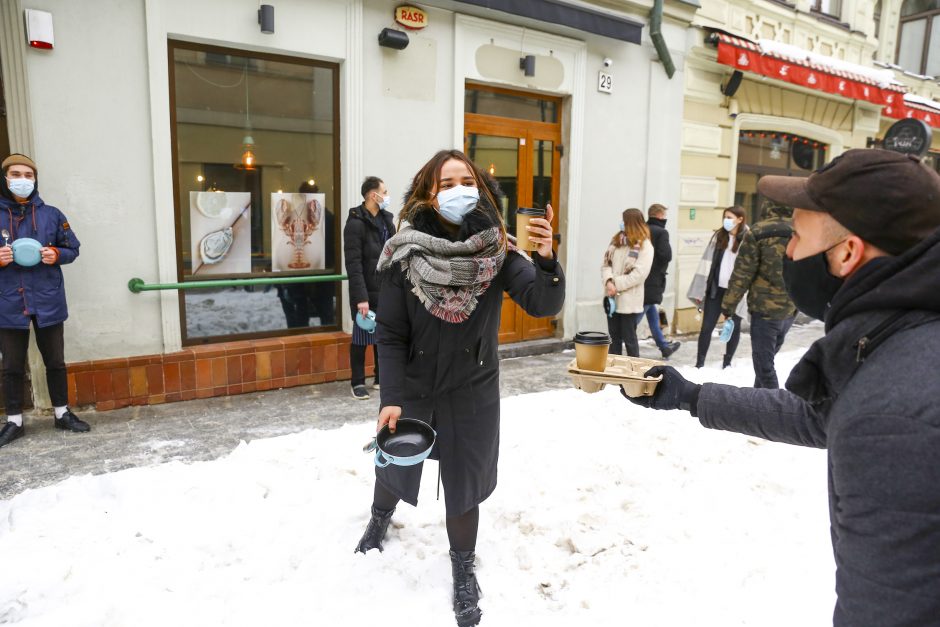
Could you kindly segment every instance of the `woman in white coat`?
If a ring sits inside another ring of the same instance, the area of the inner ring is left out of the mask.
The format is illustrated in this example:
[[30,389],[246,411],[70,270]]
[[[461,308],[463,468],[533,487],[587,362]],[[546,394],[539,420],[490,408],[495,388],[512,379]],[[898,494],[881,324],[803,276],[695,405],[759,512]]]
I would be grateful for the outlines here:
[[621,229],[613,237],[605,253],[601,270],[606,297],[614,299],[615,307],[608,314],[608,329],[611,337],[610,354],[622,354],[622,346],[626,347],[627,356],[639,357],[639,347],[636,332],[637,316],[644,312],[644,283],[650,272],[655,253],[650,238],[650,232],[640,209],[626,209],[622,215]]

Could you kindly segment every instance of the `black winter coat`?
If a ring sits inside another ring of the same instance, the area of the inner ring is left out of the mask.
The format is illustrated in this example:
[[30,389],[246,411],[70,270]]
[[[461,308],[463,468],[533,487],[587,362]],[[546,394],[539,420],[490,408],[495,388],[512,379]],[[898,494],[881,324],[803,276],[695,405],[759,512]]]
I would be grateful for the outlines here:
[[[437,443],[430,457],[439,460],[447,516],[459,516],[486,499],[496,487],[500,426],[500,406],[498,337],[504,290],[531,316],[545,317],[557,315],[564,303],[565,281],[560,265],[555,260],[538,258],[534,264],[521,253],[509,252],[501,269],[468,319],[458,324],[445,322],[431,315],[417,297],[398,263],[384,274],[380,297],[381,311],[377,317],[378,354],[382,375],[381,406],[402,406],[402,416],[428,420],[437,432]],[[422,466],[399,467],[391,465],[384,469],[376,468],[377,481],[405,501],[416,506]],[[452,241],[429,209],[416,217],[413,226],[417,229]],[[482,212],[469,213],[457,240],[462,240],[490,226]]]
[[666,221],[658,218],[649,218],[647,222],[651,233],[651,240],[654,250],[654,257],[650,272],[644,284],[644,305],[661,304],[666,284],[666,277],[668,270],[668,266],[672,259],[672,252],[668,233],[665,228]]
[[[365,206],[361,205],[350,209],[343,236],[346,271],[348,282],[351,316],[354,320],[357,312],[357,303],[368,301],[371,310],[377,312],[380,286],[376,268],[384,243],[382,235]],[[381,209],[375,218],[384,222],[390,238],[395,232],[392,213]]]
[[754,435],[775,441],[828,449],[830,529],[836,565],[836,604],[832,623],[837,627],[909,627],[940,624],[940,372],[940,231],[901,256],[872,259],[839,289],[826,316],[826,336],[814,343],[792,372],[784,390],[751,389],[712,384],[703,385],[698,402],[699,419],[704,426]]

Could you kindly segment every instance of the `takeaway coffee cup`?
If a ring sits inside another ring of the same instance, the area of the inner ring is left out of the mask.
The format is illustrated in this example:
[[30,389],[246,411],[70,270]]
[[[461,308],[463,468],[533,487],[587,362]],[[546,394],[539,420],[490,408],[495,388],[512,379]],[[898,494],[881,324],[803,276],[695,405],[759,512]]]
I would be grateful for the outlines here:
[[611,340],[609,334],[601,332],[586,331],[577,333],[574,339],[577,365],[578,369],[602,372],[606,369],[607,357]]
[[546,210],[537,208],[519,207],[516,213],[516,231],[517,245],[520,250],[534,251],[538,248],[538,244],[529,240],[529,233],[526,228],[532,218],[544,218],[546,214]]

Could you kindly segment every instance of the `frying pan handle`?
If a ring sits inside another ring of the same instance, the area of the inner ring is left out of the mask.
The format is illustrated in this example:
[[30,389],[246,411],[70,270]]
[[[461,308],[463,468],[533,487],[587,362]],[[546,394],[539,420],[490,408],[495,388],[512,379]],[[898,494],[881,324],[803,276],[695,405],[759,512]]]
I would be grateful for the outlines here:
[[387,459],[380,450],[377,449],[375,453],[375,458],[374,462],[376,466],[380,468],[384,468],[391,464],[391,459]]

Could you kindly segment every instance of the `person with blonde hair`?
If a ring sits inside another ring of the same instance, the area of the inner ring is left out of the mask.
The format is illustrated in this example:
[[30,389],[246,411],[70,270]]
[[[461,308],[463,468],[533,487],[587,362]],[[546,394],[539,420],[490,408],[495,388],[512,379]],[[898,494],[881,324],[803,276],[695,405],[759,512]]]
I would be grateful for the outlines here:
[[604,255],[601,274],[607,300],[613,299],[614,307],[608,307],[608,328],[611,338],[610,353],[621,355],[624,346],[628,356],[639,357],[639,347],[636,331],[637,317],[644,312],[644,285],[652,267],[654,252],[650,237],[650,231],[640,210],[632,208],[623,211],[620,231],[614,234]]

